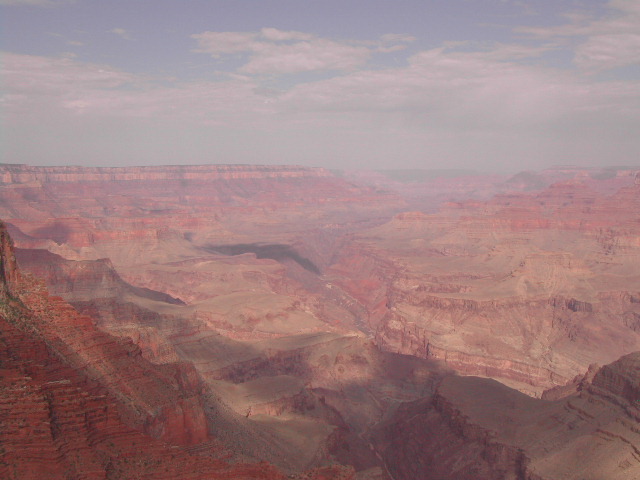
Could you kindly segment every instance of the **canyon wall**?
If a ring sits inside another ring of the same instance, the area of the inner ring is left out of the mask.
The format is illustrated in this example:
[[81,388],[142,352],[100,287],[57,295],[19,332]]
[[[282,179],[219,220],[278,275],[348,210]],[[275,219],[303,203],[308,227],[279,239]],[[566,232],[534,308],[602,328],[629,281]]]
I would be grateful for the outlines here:
[[640,476],[640,435],[637,430],[639,393],[638,389],[640,352],[635,352],[599,369],[592,382],[583,382],[578,392],[558,401],[547,401],[530,398],[491,380],[473,377],[445,377],[433,397],[403,405],[378,436],[388,468],[397,480],[425,479],[488,480],[628,480]]
[[[0,346],[2,397],[0,404],[0,434],[2,438],[0,473],[6,479],[55,478],[187,478],[198,479],[221,475],[225,478],[283,478],[275,469],[267,466],[246,466],[230,467],[222,461],[189,453],[188,446],[210,442],[199,392],[200,384],[189,365],[179,364],[155,367],[144,360],[131,342],[121,341],[98,330],[90,319],[79,314],[58,297],[51,297],[37,280],[22,276],[17,269],[10,238],[1,225],[0,256],[3,274],[0,322],[2,332]],[[211,443],[208,450],[226,455],[222,449]]]
[[462,373],[497,378],[532,394],[540,394],[543,389],[566,382],[595,362],[603,364],[640,348],[638,321],[640,317],[640,243],[640,185],[626,186],[610,196],[603,195],[580,182],[557,183],[537,194],[502,195],[486,202],[471,201],[449,205],[438,214],[415,212],[397,214],[389,223],[359,232],[350,246],[326,274],[366,309],[368,325],[382,349],[428,358],[438,358]]
[[[640,348],[640,185],[633,185],[626,174],[601,180],[572,170],[515,178],[511,184],[530,193],[496,189],[504,193],[481,201],[492,189],[487,178],[474,200],[460,198],[473,179],[449,182],[455,200],[436,211],[431,204],[418,211],[420,199],[358,184],[317,168],[239,166],[93,168],[0,165],[0,210],[19,249],[5,248],[3,296],[33,312],[22,333],[35,332],[74,374],[107,392],[119,421],[136,434],[200,457],[230,455],[230,459],[267,460],[289,475],[379,478],[421,478],[423,468],[432,470],[433,478],[542,478],[559,465],[530,446],[493,435],[508,425],[486,423],[483,416],[501,418],[499,412],[470,417],[465,388],[505,406],[514,424],[533,420],[520,408],[530,404],[543,428],[534,435],[556,435],[555,417],[574,425],[576,408],[596,417],[614,408],[635,419],[630,400],[636,391],[631,378],[605,369],[584,378],[584,373],[594,362],[603,365]],[[566,415],[490,382],[450,377],[450,371],[493,378],[529,395],[557,398]],[[594,413],[581,403],[606,397],[606,409]],[[589,448],[600,456],[597,438],[587,435]],[[428,439],[427,431],[439,431],[443,442]],[[108,465],[102,452],[92,465]],[[15,261],[30,275],[16,274]],[[558,175],[569,180],[547,186]]]
[[[211,435],[209,412],[220,400],[212,400],[192,364],[180,361],[154,365],[142,357],[140,349],[127,338],[114,337],[97,328],[91,318],[81,315],[59,297],[51,296],[42,282],[31,275],[22,275],[17,267],[12,242],[4,227],[0,225],[0,364],[0,477],[15,480],[43,478],[114,479],[129,478],[150,479],[232,479],[277,480],[286,478],[278,469],[264,462],[257,464],[238,463],[234,454]],[[340,465],[327,465],[287,477],[311,480],[353,480],[354,468]],[[224,436],[224,432],[214,430],[214,435]]]

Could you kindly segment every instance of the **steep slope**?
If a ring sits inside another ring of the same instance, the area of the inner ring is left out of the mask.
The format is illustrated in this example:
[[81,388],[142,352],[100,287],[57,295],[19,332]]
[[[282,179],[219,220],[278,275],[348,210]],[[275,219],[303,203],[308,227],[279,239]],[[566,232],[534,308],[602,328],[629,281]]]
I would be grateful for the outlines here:
[[[567,167],[512,178],[513,189],[536,189],[558,178],[569,179],[533,194],[508,193],[486,201],[464,201],[449,205],[436,215],[405,211],[388,220],[405,205],[399,198],[374,187],[361,187],[320,169],[297,167],[213,166],[98,168],[0,165],[0,211],[9,217],[9,228],[21,247],[45,249],[64,258],[67,279],[54,285],[63,263],[40,257],[28,267],[50,278],[50,286],[113,333],[133,338],[149,359],[160,362],[178,358],[166,336],[209,329],[239,341],[326,331],[362,330],[387,351],[441,359],[462,372],[499,378],[533,394],[574,377],[595,362],[604,364],[640,347],[640,292],[638,231],[639,185],[632,186],[632,171],[593,172]],[[470,177],[445,182],[461,196],[474,179]],[[94,271],[89,290],[82,294],[83,270]],[[619,185],[627,185],[614,195],[608,194]],[[486,178],[479,183],[486,186],[494,181]],[[84,263],[89,260],[101,261],[104,265]],[[171,297],[188,305],[172,304]]]
[[397,480],[425,479],[454,480],[631,480],[640,478],[640,433],[637,427],[640,416],[639,404],[640,352],[635,352],[601,369],[596,373],[592,384],[583,384],[581,391],[556,402],[533,399],[491,380],[474,377],[446,377],[433,397],[401,406],[379,438],[388,468]]
[[[268,337],[259,342],[231,340],[206,324],[188,317],[146,310],[132,302],[151,304],[133,296],[131,286],[121,280],[106,261],[71,261],[41,250],[18,249],[17,257],[21,266],[33,273],[43,274],[55,292],[65,296],[78,308],[99,318],[99,325],[116,335],[129,338],[140,348],[143,357],[157,364],[166,364],[180,360],[194,365],[205,385],[204,406],[211,433],[233,450],[251,459],[268,459],[290,472],[296,472],[331,461],[339,461],[369,475],[380,468],[380,461],[368,445],[368,431],[401,402],[414,399],[430,392],[438,373],[437,366],[423,360],[382,352],[360,335],[331,332],[329,326],[322,332]],[[226,278],[242,273],[242,264],[232,263]],[[190,307],[155,301],[165,309],[185,309]]]
[[55,295],[63,296],[68,301],[85,301],[90,299],[116,297],[135,296],[152,301],[163,302],[176,305],[184,305],[183,301],[166,294],[141,287],[136,287],[124,281],[117,273],[108,259],[101,259],[93,261],[69,261],[44,249],[21,249],[17,248],[15,254],[20,268],[45,281],[49,292]]
[[0,165],[0,215],[10,226],[12,235],[21,247],[44,248],[70,259],[88,259],[109,258],[116,266],[125,265],[130,267],[134,258],[141,264],[151,261],[179,260],[198,253],[198,246],[255,242],[292,243],[311,229],[317,229],[319,223],[329,229],[340,229],[350,222],[386,216],[404,204],[398,197],[367,187],[358,186],[331,175],[327,170],[290,166],[229,166],[219,165],[107,168],[61,167],[33,167],[25,165]]
[[453,204],[438,214],[428,215],[418,212],[398,214],[387,224],[361,232],[324,276],[365,306],[369,325],[382,349],[414,355],[442,359],[461,372],[498,378],[536,395],[549,386],[565,383],[593,363],[606,364],[626,353],[640,349],[640,243],[640,184],[624,188],[608,197],[579,182],[557,184],[535,195],[501,195],[489,201]]
[[[265,465],[230,465],[214,457],[228,454],[209,439],[204,413],[198,392],[200,387],[194,371],[183,363],[159,368],[146,362],[131,342],[122,342],[96,329],[90,319],[81,316],[59,298],[50,297],[42,287],[32,280],[22,278],[17,268],[10,239],[2,226],[0,233],[1,294],[0,303],[0,358],[1,370],[0,435],[1,439],[0,476],[13,479],[48,478],[108,479],[125,478],[169,479],[176,478],[235,478],[278,479],[283,477],[273,468]],[[209,456],[189,454],[190,445],[202,445],[207,442]]]
[[[0,165],[0,206],[19,245],[18,259],[25,270],[44,278],[51,292],[72,303],[81,316],[30,278],[22,279],[21,301],[36,313],[32,324],[48,347],[60,352],[70,369],[107,389],[127,427],[204,455],[221,450],[207,439],[218,439],[238,461],[268,460],[290,475],[312,468],[326,477],[326,465],[336,461],[350,465],[340,475],[387,479],[379,454],[390,446],[382,440],[372,449],[372,433],[377,425],[420,404],[425,407],[471,391],[493,398],[517,422],[528,399],[512,393],[494,394],[492,388],[446,379],[433,399],[430,395],[444,373],[434,365],[439,360],[462,373],[492,377],[535,396],[584,372],[591,363],[605,364],[640,347],[640,186],[629,186],[629,178],[606,178],[606,186],[590,176],[535,191],[551,178],[583,175],[572,169],[513,179],[535,193],[499,195],[491,200],[451,203],[437,214],[399,212],[405,205],[397,196],[351,183],[322,170],[297,167],[211,166],[97,169]],[[478,445],[467,451],[470,471],[499,475],[491,465],[478,467],[489,454]],[[510,467],[499,466],[504,473],[525,458],[506,450]],[[471,178],[442,188],[455,188],[457,197],[475,180]],[[579,387],[562,388],[555,398],[564,398]],[[410,463],[395,470],[412,477]],[[485,178],[480,196],[494,190]],[[433,450],[433,462],[438,461],[442,444]],[[452,443],[473,444],[444,434]],[[626,385],[625,380],[612,376],[611,383]],[[613,186],[628,185],[612,196]]]
[[[198,407],[203,407],[205,418],[179,423],[173,417],[167,418],[166,407],[146,405],[160,398],[171,398],[162,388],[176,382],[173,378],[153,380],[153,389],[144,384],[154,375],[146,372],[132,379],[136,369],[117,359],[105,358],[105,352],[99,348],[83,354],[83,361],[74,363],[76,369],[93,369],[98,362],[100,380],[139,412],[145,407],[155,413],[134,424],[152,434],[169,430],[186,435],[195,424],[217,438],[227,447],[251,460],[269,459],[292,474],[320,464],[306,475],[310,478],[317,474],[325,478],[348,478],[357,470],[383,478],[379,460],[367,445],[368,431],[400,402],[417,398],[431,390],[435,367],[421,360],[381,352],[371,343],[358,336],[326,332],[266,339],[258,343],[233,341],[190,319],[132,307],[137,291],[118,276],[107,261],[70,261],[45,251],[18,249],[19,263],[31,272],[45,275],[57,293],[64,295],[86,311],[98,311],[101,325],[124,339],[122,343],[135,358],[153,361],[161,371],[175,371],[178,364],[190,377],[179,381],[179,386],[194,387]],[[105,342],[105,349],[116,355],[118,348],[110,344],[114,339],[98,331],[86,317],[84,323],[59,299],[51,298],[37,281],[29,276],[20,281],[30,293],[22,295],[40,315],[55,323],[55,332],[46,331],[74,356],[73,350]],[[187,308],[156,292],[145,290],[144,294],[169,308]],[[221,448],[193,440],[195,450],[209,455]],[[325,466],[336,460],[354,467]],[[55,313],[57,308],[63,310],[65,316]],[[65,322],[74,318],[71,329]],[[197,370],[204,383],[194,376]],[[180,398],[170,402],[180,404]]]
[[[188,449],[172,447],[166,443],[143,434],[123,421],[121,402],[105,388],[61,362],[45,342],[26,334],[5,319],[0,319],[2,371],[2,384],[0,406],[0,433],[2,448],[0,459],[0,477],[8,479],[111,479],[130,478],[163,479],[186,478],[192,479],[233,478],[278,479],[282,478],[274,468],[266,466],[230,466],[223,461],[213,458],[190,454]],[[224,450],[210,443],[208,452],[224,456]],[[171,428],[185,427],[174,423]]]

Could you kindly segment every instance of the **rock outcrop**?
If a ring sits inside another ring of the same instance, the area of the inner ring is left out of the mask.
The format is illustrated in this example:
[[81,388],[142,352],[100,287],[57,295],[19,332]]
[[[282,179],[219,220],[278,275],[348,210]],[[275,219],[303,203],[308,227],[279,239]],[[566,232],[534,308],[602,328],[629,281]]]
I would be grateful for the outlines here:
[[414,356],[440,358],[462,373],[497,378],[537,396],[546,388],[565,383],[585,370],[591,363],[606,364],[626,353],[640,349],[639,318],[640,278],[637,274],[640,264],[640,225],[636,214],[640,209],[640,189],[635,185],[625,187],[608,197],[579,182],[563,182],[536,194],[500,195],[487,202],[470,201],[451,205],[434,216],[418,212],[398,214],[385,225],[360,232],[327,273],[336,277],[333,281],[365,308],[369,326],[381,348]]
[[402,405],[378,438],[388,469],[397,480],[424,479],[455,480],[578,480],[627,480],[640,477],[640,434],[637,428],[638,416],[638,366],[640,352],[635,352],[601,369],[596,373],[592,384],[583,384],[581,391],[558,401],[547,401],[530,398],[491,380],[474,377],[445,377],[433,397]]
[[[229,446],[251,458],[269,458],[288,467],[290,473],[305,479],[352,479],[356,470],[380,470],[379,461],[366,443],[366,431],[381,419],[395,402],[416,398],[430,389],[433,366],[417,359],[384,353],[360,337],[330,333],[266,340],[262,343],[228,345],[222,338],[183,330],[196,325],[151,315],[129,319],[128,325],[111,324],[109,331],[130,330],[119,339],[99,330],[90,317],[79,314],[60,298],[51,295],[33,273],[39,272],[79,305],[100,307],[100,299],[87,300],[91,291],[96,295],[127,296],[138,292],[120,278],[106,261],[68,261],[48,252],[20,250],[17,257],[32,273],[23,277],[18,272],[13,249],[8,246],[5,277],[18,278],[8,288],[25,307],[29,317],[21,318],[19,327],[36,331],[44,353],[38,356],[25,347],[22,361],[49,362],[47,355],[59,355],[61,374],[48,382],[73,387],[63,401],[75,412],[82,411],[71,397],[83,389],[76,384],[90,383],[99,394],[92,402],[99,408],[101,397],[110,400],[111,414],[126,438],[135,437],[127,451],[104,432],[104,442],[86,442],[98,434],[91,430],[66,448],[64,455],[75,456],[66,463],[80,461],[107,478],[130,475],[145,478],[166,478],[156,472],[164,466],[163,448],[174,444],[188,461],[190,452],[197,452],[193,477],[223,467],[230,477],[243,470],[207,458],[229,456]],[[162,322],[173,334],[171,348],[179,362],[157,352],[150,356],[154,341],[143,340],[162,331]],[[39,467],[30,472],[15,451],[5,462],[27,479],[39,474]],[[279,478],[276,469],[265,465],[263,477],[250,465],[242,467],[250,478]],[[150,436],[158,444],[156,457],[147,450],[132,450]],[[340,461],[353,466],[317,466],[305,473],[295,474],[309,465],[323,465],[330,461]],[[40,422],[52,422],[49,415],[60,418],[55,405],[44,411]],[[5,406],[7,418],[21,415],[11,408],[14,397],[8,397]],[[112,446],[119,463],[109,466],[114,460],[102,451],[104,445]],[[11,437],[6,440],[17,451],[26,447]],[[154,296],[155,300],[174,308],[180,307],[162,297]],[[17,388],[36,388],[27,377]],[[69,429],[84,433],[85,425],[74,423]],[[286,437],[305,438],[305,448]],[[174,475],[181,464],[178,459],[167,475]],[[8,435],[14,424],[10,422],[0,429]],[[50,448],[52,456],[61,456],[57,444]],[[79,478],[92,478],[83,470],[78,471]],[[226,405],[232,405],[230,413],[220,413]],[[213,354],[227,348],[224,357]],[[225,446],[210,438],[214,434]],[[289,431],[292,422],[299,431]],[[131,469],[123,463],[127,456]],[[159,327],[144,326],[146,321]],[[39,427],[47,438],[48,430]]]
[[443,203],[465,201],[471,199],[483,201],[500,194],[517,194],[539,192],[556,183],[570,181],[577,179],[602,193],[611,194],[622,188],[633,184],[636,170],[631,168],[605,168],[605,169],[566,166],[549,168],[542,171],[525,171],[511,176],[453,169],[427,170],[390,170],[368,171],[345,171],[344,175],[355,182],[373,186],[397,193],[407,201],[410,209],[436,213]]
[[[264,465],[229,465],[214,455],[227,455],[224,450],[210,441],[201,399],[197,392],[201,387],[191,366],[184,364],[168,365],[161,369],[146,362],[130,342],[123,342],[98,330],[90,319],[80,315],[61,299],[49,296],[43,286],[32,279],[22,277],[17,269],[10,240],[3,226],[0,230],[0,255],[3,279],[0,303],[0,446],[0,477],[9,479],[64,478],[99,479],[140,478],[157,479],[188,478],[192,479],[231,478],[282,479],[275,468]],[[189,448],[207,443],[209,456],[191,454]]]
[[[640,348],[640,223],[640,191],[629,172],[605,172],[604,178],[573,167],[514,177],[509,183],[491,178],[435,179],[432,200],[453,199],[436,214],[414,184],[405,197],[354,183],[324,170],[299,167],[228,166],[97,168],[0,165],[0,210],[18,246],[17,261],[29,275],[18,275],[12,251],[5,252],[5,281],[0,286],[10,308],[27,308],[31,321],[12,325],[25,335],[34,334],[67,368],[112,399],[116,417],[132,432],[198,456],[233,454],[233,460],[270,461],[291,476],[312,468],[315,476],[339,475],[388,480],[380,455],[405,448],[383,438],[373,442],[372,430],[399,412],[397,438],[407,440],[408,452],[424,444],[424,438],[406,439],[402,433],[455,428],[442,436],[468,453],[460,478],[477,474],[497,478],[551,471],[537,467],[538,451],[486,432],[503,428],[462,416],[465,387],[494,399],[516,422],[529,399],[470,380],[445,379],[432,397],[445,365],[461,373],[495,378],[526,393],[544,396],[599,416],[581,404],[599,398],[633,418],[634,387],[628,378],[607,370],[583,376],[589,364],[605,365]],[[442,475],[464,460],[435,443],[423,459]],[[420,478],[419,461],[388,469],[407,478]],[[407,412],[418,415],[422,407],[430,412],[413,424],[402,415]],[[337,461],[352,467],[326,466]],[[48,292],[34,277],[46,280]]]
[[143,287],[136,287],[124,281],[115,270],[109,259],[104,259],[80,261],[67,260],[46,250],[40,249],[15,249],[15,255],[21,269],[25,270],[34,276],[45,281],[48,290],[51,294],[64,297],[68,302],[75,302],[86,301],[99,298],[122,298],[128,296],[135,296],[152,301],[161,302],[177,305],[184,305],[183,301],[170,295]]

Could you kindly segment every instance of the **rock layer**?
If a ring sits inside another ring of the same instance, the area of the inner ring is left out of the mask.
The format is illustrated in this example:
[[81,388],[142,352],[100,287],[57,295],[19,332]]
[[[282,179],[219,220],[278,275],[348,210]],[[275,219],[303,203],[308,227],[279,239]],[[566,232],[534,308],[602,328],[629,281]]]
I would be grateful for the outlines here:
[[59,298],[50,297],[44,288],[32,279],[23,278],[17,269],[10,240],[3,226],[0,232],[3,282],[0,321],[1,396],[0,400],[1,476],[8,479],[55,478],[109,479],[124,478],[172,479],[236,478],[279,479],[283,477],[272,467],[247,465],[231,466],[210,456],[191,455],[187,446],[209,442],[208,454],[225,454],[224,450],[209,441],[203,409],[197,393],[199,382],[188,365],[167,366],[161,369],[148,364],[132,344],[120,341],[98,330],[90,319],[81,316]]
[[[519,409],[531,399],[479,381],[445,378],[434,396],[430,396],[443,373],[437,361],[462,373],[493,377],[535,396],[551,386],[560,386],[546,396],[566,405],[566,415],[530,404],[543,428],[537,437],[564,435],[549,417],[576,424],[575,408],[607,423],[611,404],[630,419],[635,388],[627,377],[605,370],[564,385],[594,362],[602,365],[640,348],[640,256],[639,191],[626,176],[601,180],[574,169],[520,176],[508,188],[485,177],[475,198],[497,191],[504,193],[489,200],[463,200],[474,179],[437,183],[457,200],[431,215],[412,192],[410,212],[400,196],[349,182],[324,170],[295,167],[218,166],[97,169],[0,165],[0,210],[19,246],[18,259],[25,269],[47,281],[51,294],[30,277],[13,283],[25,288],[2,287],[5,294],[27,305],[34,318],[22,333],[34,332],[77,375],[105,390],[125,427],[200,457],[223,451],[209,438],[216,437],[236,459],[269,460],[292,475],[311,468],[317,476],[343,475],[386,479],[382,452],[390,470],[407,478],[421,478],[420,464],[447,476],[460,464],[459,474],[502,477],[554,473],[560,460],[494,433],[504,428],[464,402],[467,389],[494,401],[515,424],[530,418]],[[402,425],[391,437],[406,440],[406,448],[383,435],[373,443],[372,430],[393,417]],[[425,430],[441,431],[446,442],[426,444]],[[589,451],[596,457],[600,444],[584,424]],[[583,406],[591,400],[608,404],[600,411]],[[406,460],[406,465],[392,465],[393,454]],[[552,179],[576,177],[546,188]],[[337,460],[353,467],[324,467]],[[465,455],[448,450],[446,443],[458,446]],[[527,195],[513,191],[531,188]]]
[[564,182],[533,195],[503,195],[486,202],[467,202],[451,205],[438,214],[428,215],[418,212],[397,214],[389,223],[360,233],[327,273],[367,311],[369,326],[381,348],[412,355],[442,359],[462,373],[499,378],[535,395],[552,386],[565,383],[593,363],[605,364],[640,347],[638,331],[640,284],[640,260],[639,185],[628,186],[607,197],[579,182]]
[[473,377],[446,377],[433,397],[403,405],[378,437],[388,468],[397,480],[421,479],[458,480],[578,480],[627,480],[640,478],[640,435],[637,428],[638,416],[638,365],[640,351],[626,356],[597,372],[591,385],[583,383],[580,391],[558,401],[532,399],[491,380]]

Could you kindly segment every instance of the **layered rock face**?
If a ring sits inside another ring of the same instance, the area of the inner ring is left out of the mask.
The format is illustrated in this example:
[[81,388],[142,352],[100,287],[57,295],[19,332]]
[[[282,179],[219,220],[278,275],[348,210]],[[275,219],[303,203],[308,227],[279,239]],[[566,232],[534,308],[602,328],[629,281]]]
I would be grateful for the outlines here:
[[[2,317],[0,324],[3,341],[0,355],[3,359],[2,398],[0,402],[0,435],[2,439],[0,474],[5,479],[64,479],[68,478],[93,479],[145,478],[152,479],[189,478],[193,479],[226,478],[278,479],[283,478],[274,468],[266,466],[230,466],[222,461],[190,453],[182,447],[173,447],[165,442],[147,435],[125,422],[122,401],[113,395],[111,391],[62,362],[46,343],[36,337],[27,335]],[[184,420],[189,418],[188,404],[182,403],[180,409],[184,416],[179,420],[173,411],[161,412],[148,427],[169,433],[169,429],[183,440],[186,432],[201,428],[201,419],[188,426]],[[224,454],[223,450],[214,444],[208,444],[208,452]]]
[[[188,418],[184,401],[174,399],[176,410],[186,412],[183,420],[162,404],[142,420],[135,415],[151,401],[170,398],[161,388],[182,388],[186,392],[202,392],[202,387],[189,364],[180,363],[180,368],[187,371],[179,376],[166,357],[139,350],[128,339],[122,343],[97,330],[86,316],[83,321],[59,299],[49,297],[43,287],[29,278],[20,281],[25,284],[25,297],[40,315],[55,323],[55,338],[60,335],[71,359],[75,350],[83,360],[70,365],[82,372],[98,369],[101,381],[134,408],[135,412],[124,411],[135,427],[171,443],[181,442],[207,455],[215,454],[221,448],[197,439],[183,439],[197,427],[200,432],[209,425],[210,432],[230,447],[252,458],[268,458],[285,466],[291,471],[300,471],[313,464],[340,461],[353,467],[317,467],[303,474],[302,478],[352,478],[355,468],[365,473],[363,478],[386,478],[379,460],[367,445],[368,431],[398,403],[429,393],[434,383],[434,366],[420,360],[381,352],[373,343],[353,334],[326,333],[288,336],[251,344],[233,343],[207,330],[189,333],[181,330],[195,325],[149,312],[149,328],[162,333],[165,327],[174,332],[170,348],[180,359],[193,361],[207,386],[207,392],[190,407],[205,411],[204,418]],[[23,250],[17,256],[27,266],[36,259],[45,259],[36,266],[51,279],[64,278],[63,273],[83,273],[80,277],[70,276],[84,286],[75,293],[81,299],[93,284],[97,293],[110,294],[116,285],[118,293],[129,287],[107,270],[100,261],[91,275],[85,275],[87,268],[97,262],[64,261],[44,252]],[[132,356],[149,370],[140,373],[118,357],[118,343],[127,345],[127,359]],[[147,357],[162,365],[161,371],[173,371],[175,378],[153,378],[153,366],[143,361]],[[146,329],[139,323],[129,323],[129,328],[140,337]],[[112,324],[108,330],[118,332],[123,328]],[[93,456],[98,447],[92,444],[87,447]],[[105,350],[116,358],[105,358]],[[130,455],[130,451],[121,451],[122,456]],[[80,306],[91,302],[76,301]],[[145,384],[152,380],[152,388]]]
[[443,360],[462,373],[499,378],[532,393],[566,382],[595,362],[603,364],[640,348],[638,324],[640,317],[640,243],[640,225],[637,213],[640,209],[640,185],[625,187],[612,196],[604,196],[581,183],[570,182],[554,185],[540,194],[499,196],[488,202],[455,203],[438,214],[402,213],[386,224],[358,234],[349,250],[326,274],[367,308],[369,325],[382,349]]
[[331,176],[326,170],[318,168],[314,169],[296,166],[253,166],[243,165],[159,166],[135,167],[103,167],[91,168],[76,166],[33,167],[28,165],[18,164],[4,164],[2,171],[1,182],[5,184],[26,184],[35,182],[52,183],[97,182],[137,181],[173,180],[222,180],[315,177],[326,177]]
[[[8,322],[3,323],[3,336],[13,348],[1,353],[1,359],[19,357],[21,363],[36,364],[18,381],[13,373],[6,378],[8,386],[0,432],[9,448],[5,462],[22,478],[37,478],[49,460],[63,454],[61,472],[73,471],[80,478],[104,478],[175,478],[180,468],[189,468],[193,473],[179,478],[281,478],[276,470],[268,466],[230,466],[208,457],[230,455],[216,443],[207,442],[206,425],[212,422],[214,434],[222,438],[227,434],[239,435],[238,426],[223,433],[220,428],[228,425],[216,418],[220,413],[202,415],[202,399],[185,396],[202,388],[187,363],[179,365],[186,373],[166,365],[159,372],[171,371],[173,375],[166,378],[158,374],[158,368],[146,363],[130,341],[121,342],[97,330],[89,319],[81,317],[58,298],[48,296],[42,286],[29,278],[21,279],[15,291],[30,308],[19,318],[20,328],[36,329],[46,340],[33,348],[28,342],[35,342]],[[382,418],[391,404],[416,397],[430,390],[431,368],[419,360],[381,353],[373,344],[356,337],[325,334],[318,337],[290,338],[253,347],[255,358],[233,363],[233,358],[208,358],[211,370],[203,370],[210,385],[216,385],[215,396],[221,398],[241,415],[247,415],[258,424],[267,422],[261,430],[245,431],[237,447],[255,456],[266,432],[271,442],[283,442],[268,417],[295,424],[295,439],[290,446],[277,446],[280,451],[288,449],[290,455],[305,456],[301,442],[320,444],[325,456],[343,460],[382,478],[377,459],[363,444],[359,435]],[[335,465],[315,468],[299,476],[305,479],[353,479],[354,468]],[[85,404],[107,416],[106,425],[113,425],[104,432],[99,418],[87,426],[83,423]],[[183,354],[197,360],[198,345],[179,345]],[[170,461],[165,454],[167,444],[186,444],[182,451],[173,451]],[[65,387],[58,404],[49,389]],[[52,365],[55,375],[37,370],[41,363]],[[150,409],[158,400],[169,401],[140,416],[142,408]],[[58,431],[49,432],[49,428],[73,432],[73,442]],[[88,382],[93,382],[89,398],[81,386]],[[172,388],[186,398],[171,399]],[[28,417],[31,407],[40,412],[37,418]],[[154,444],[144,433],[164,440]],[[48,446],[49,436],[59,439],[55,445]],[[17,394],[22,395],[20,404],[28,407],[16,407]],[[35,390],[35,400],[22,398]],[[19,438],[14,437],[15,428],[25,434]],[[188,455],[193,450],[207,457]],[[57,353],[52,353],[48,342],[55,346]],[[62,354],[62,363],[57,361],[56,354]],[[46,437],[39,440],[34,431]],[[26,458],[37,459],[27,465]],[[8,316],[15,313],[7,306]],[[75,400],[80,395],[84,403]]]
[[[576,398],[609,398],[634,395],[628,378],[612,373],[582,376],[591,363],[605,364],[640,347],[640,223],[640,197],[627,172],[601,180],[573,168],[510,179],[513,188],[537,193],[506,193],[489,200],[458,201],[432,214],[434,203],[412,194],[405,197],[352,183],[323,170],[298,167],[215,166],[119,168],[1,166],[0,211],[17,243],[17,261],[24,270],[45,280],[50,294],[32,277],[23,278],[19,296],[34,314],[36,329],[47,347],[61,353],[66,366],[107,391],[123,424],[134,431],[199,456],[231,454],[234,460],[271,462],[287,474],[321,478],[389,478],[422,478],[421,467],[429,464],[435,478],[470,478],[474,471],[482,478],[519,478],[537,457],[506,441],[494,442],[482,432],[502,429],[502,424],[463,423],[465,389],[494,399],[517,423],[532,420],[519,408],[531,400],[509,390],[448,376],[448,370],[494,378],[535,396],[550,386],[562,386],[545,396],[586,410]],[[439,182],[438,198],[463,198],[474,178]],[[557,435],[553,421],[560,413],[541,409],[537,437]],[[512,189],[481,178],[476,198]],[[440,431],[444,442],[422,448],[426,430]],[[586,436],[592,454],[600,456],[598,438]],[[398,420],[397,444],[384,434]],[[465,455],[449,451],[446,442],[460,447]],[[545,188],[555,178],[575,179]],[[406,212],[407,202],[424,210]],[[622,412],[632,411],[610,399]],[[419,415],[413,424],[404,414]],[[394,454],[405,463],[393,466]]]
[[583,383],[579,391],[559,401],[532,399],[491,380],[473,377],[446,377],[433,397],[402,406],[378,437],[389,469],[395,479],[485,480],[509,479],[542,480],[602,480],[626,480],[640,477],[640,435],[638,431],[638,389],[640,352],[636,352],[600,369],[591,382]]
[[108,258],[126,280],[130,271],[140,275],[142,266],[183,260],[203,255],[212,246],[261,242],[288,245],[317,266],[328,260],[313,244],[321,237],[335,237],[353,228],[353,223],[377,221],[402,208],[404,202],[397,196],[368,187],[359,186],[336,177],[324,170],[299,167],[219,166],[101,168],[65,167],[32,167],[21,165],[1,165],[0,170],[0,217],[5,220],[14,239],[20,248],[41,248],[73,260],[94,260]]
[[417,210],[425,212],[436,212],[444,202],[465,201],[472,199],[485,201],[496,195],[508,193],[528,193],[541,191],[556,183],[577,179],[602,193],[611,194],[622,188],[633,184],[636,170],[631,168],[586,169],[578,167],[565,166],[549,168],[539,172],[527,171],[512,175],[488,174],[474,171],[454,170],[406,170],[348,171],[344,172],[345,177],[361,184],[371,185],[398,194],[407,201],[409,210]]
[[[81,316],[60,298],[50,297],[42,285],[31,279],[23,278],[17,269],[10,240],[3,226],[0,231],[3,288],[0,300],[0,354],[1,366],[0,433],[2,449],[0,453],[0,475],[6,479],[65,478],[115,479],[120,478],[239,478],[278,479],[282,477],[275,468],[263,465],[230,466],[214,456],[226,455],[225,451],[210,441],[200,393],[201,385],[190,365],[178,364],[155,367],[142,358],[138,349],[129,342],[123,342],[98,330],[89,318]],[[190,446],[206,444],[209,456],[189,454]]]
[[109,259],[105,259],[81,261],[69,261],[44,249],[16,249],[15,253],[21,267],[37,278],[44,280],[50,293],[64,297],[67,301],[78,302],[101,298],[136,296],[152,301],[163,302],[176,305],[184,305],[184,302],[169,295],[142,287],[136,287],[124,281],[115,270]]

